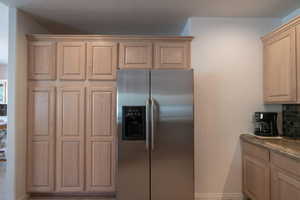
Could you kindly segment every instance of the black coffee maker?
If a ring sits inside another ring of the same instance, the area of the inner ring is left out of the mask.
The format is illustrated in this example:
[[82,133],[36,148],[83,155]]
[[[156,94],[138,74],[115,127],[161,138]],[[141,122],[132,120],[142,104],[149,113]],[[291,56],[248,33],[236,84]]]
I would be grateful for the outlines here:
[[255,112],[254,118],[255,116],[255,135],[269,137],[274,137],[278,136],[277,119],[277,113],[275,112]]

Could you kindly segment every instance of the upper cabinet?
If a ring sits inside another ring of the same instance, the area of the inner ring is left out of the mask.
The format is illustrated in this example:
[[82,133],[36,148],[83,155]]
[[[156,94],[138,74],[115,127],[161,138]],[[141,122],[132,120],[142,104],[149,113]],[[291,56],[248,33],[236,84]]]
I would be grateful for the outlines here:
[[189,68],[190,66],[190,43],[185,41],[181,42],[156,42],[155,45],[155,59],[154,68],[161,69],[175,69],[180,68],[178,69],[185,68]]
[[121,42],[120,45],[119,56],[120,54],[119,63],[119,68],[122,69],[135,69],[140,68],[147,69],[152,68],[152,43],[150,42]]
[[57,57],[57,63],[59,75],[59,79],[64,80],[81,80],[85,79],[86,55],[86,46],[85,42],[60,42],[58,43],[57,52],[58,52]]
[[116,79],[117,57],[117,43],[115,42],[101,42],[97,41],[99,42],[88,42],[87,47],[87,78],[90,80],[114,80]]
[[28,54],[29,52],[28,61],[28,68],[29,76],[28,78],[32,80],[51,80],[56,79],[56,61],[56,52],[55,48],[56,48],[55,42],[49,41],[33,41],[28,43]]
[[299,83],[300,77],[299,69],[300,65],[299,61],[300,61],[299,51],[297,51],[300,47],[300,24],[300,18],[297,18],[288,24],[281,27],[277,30],[269,34],[262,38],[264,47],[263,53],[264,65],[263,73],[264,91],[264,99],[265,103],[273,103],[277,104],[286,103],[286,104],[293,103],[300,103],[300,87],[296,87]]
[[29,35],[29,79],[34,80],[55,80],[57,75],[58,80],[74,81],[83,80],[117,80],[116,73],[117,69],[186,69],[190,68],[191,53],[190,52],[192,37],[170,36],[107,36],[95,35],[91,36],[85,35]]

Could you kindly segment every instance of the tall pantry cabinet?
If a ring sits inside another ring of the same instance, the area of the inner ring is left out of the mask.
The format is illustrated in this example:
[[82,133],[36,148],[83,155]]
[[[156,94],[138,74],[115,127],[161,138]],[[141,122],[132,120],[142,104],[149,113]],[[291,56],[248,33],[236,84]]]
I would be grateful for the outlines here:
[[28,37],[28,136],[28,150],[27,183],[29,193],[97,193],[114,192],[115,188],[116,132],[116,84],[117,52],[117,44],[113,42],[101,41],[89,41],[84,39],[72,40],[72,38],[47,38],[39,39]]

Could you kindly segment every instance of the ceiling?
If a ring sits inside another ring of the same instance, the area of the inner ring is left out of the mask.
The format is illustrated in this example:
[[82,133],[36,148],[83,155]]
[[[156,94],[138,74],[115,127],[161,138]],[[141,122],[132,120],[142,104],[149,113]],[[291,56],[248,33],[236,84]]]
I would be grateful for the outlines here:
[[245,17],[284,17],[295,9],[300,8],[300,0],[1,0],[8,1],[15,6],[45,22],[53,22],[73,28],[72,31],[76,31],[84,33],[141,33],[139,34],[156,33],[176,34],[181,31],[184,24],[188,17]]

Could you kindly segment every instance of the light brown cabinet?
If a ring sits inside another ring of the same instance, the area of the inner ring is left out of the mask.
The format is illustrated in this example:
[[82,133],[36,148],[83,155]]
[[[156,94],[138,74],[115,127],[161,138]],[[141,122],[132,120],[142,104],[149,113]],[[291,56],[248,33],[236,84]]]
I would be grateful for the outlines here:
[[104,42],[100,41],[102,42],[88,42],[87,45],[87,78],[90,80],[116,80],[117,60],[118,60],[117,55],[117,43],[115,42]]
[[272,186],[271,193],[271,199],[274,200],[299,200],[300,198],[300,177],[298,177],[281,169],[274,166],[272,166],[271,171],[271,182]]
[[116,129],[115,125],[116,115],[116,89],[112,86],[109,87],[105,86],[98,86],[96,87],[89,87],[87,97],[87,118],[86,143],[87,161],[86,165],[87,179],[87,191],[112,192],[115,190],[115,166],[116,162],[115,151],[115,141],[114,141]]
[[269,181],[270,173],[270,169],[268,161],[268,152],[266,150],[247,143],[243,143],[243,154],[242,158],[243,164],[243,192],[249,197],[253,200],[270,200],[270,195],[269,191],[270,189],[270,179]]
[[155,59],[154,68],[161,69],[180,69],[189,68],[190,66],[190,43],[185,41],[181,42],[157,42],[154,44],[155,52]]
[[55,42],[49,41],[32,41],[28,43],[28,71],[29,75],[28,78],[32,80],[51,80],[56,79],[56,47]]
[[120,42],[119,57],[119,68],[122,69],[139,69],[137,68],[143,69],[147,69],[152,68],[152,61],[153,59],[152,54],[153,56],[152,43],[150,42]]
[[270,151],[269,150],[247,142],[242,142],[242,146],[243,174],[243,191],[244,195],[252,200],[300,200],[300,161],[298,161],[288,157],[285,155]]
[[86,43],[84,42],[71,42],[67,41],[69,42],[58,42],[57,47],[57,64],[59,76],[60,80],[84,80],[85,78],[86,64]]
[[294,27],[273,37],[264,43],[264,93],[264,97],[266,102],[297,102],[297,93],[296,80],[297,76],[296,71],[296,32]]
[[300,17],[281,27],[277,30],[263,37],[262,39],[264,47],[263,55],[264,59],[264,74],[263,78],[264,86],[264,99],[265,103],[273,103],[277,104],[286,103],[300,103],[300,90],[298,86],[299,84],[300,75],[299,71],[300,63],[299,65],[300,58],[298,49],[300,49],[300,45],[299,41],[300,37],[300,27],[299,23],[300,21]]
[[56,181],[57,191],[62,192],[78,192],[83,191],[84,187],[84,118],[84,105],[85,91],[84,87],[74,87],[62,86],[58,88],[57,95],[57,130],[56,161]]
[[47,84],[41,85],[30,84],[28,92],[28,165],[27,169],[28,185],[28,191],[33,192],[54,192],[54,165],[55,157],[54,153],[55,135],[55,87]]
[[[29,194],[43,193],[53,195],[62,195],[71,196],[75,194],[86,196],[106,193],[111,194],[115,192],[116,164],[116,78],[117,67],[124,69],[148,69],[155,68],[154,61],[160,65],[157,69],[172,68],[186,68],[189,58],[184,58],[188,55],[191,37],[159,37],[95,36],[76,36],[34,35],[28,37],[29,50],[28,75],[29,83],[28,98],[28,146],[27,181]],[[154,53],[154,46],[161,53]],[[160,56],[159,61],[155,60],[155,55]]]

